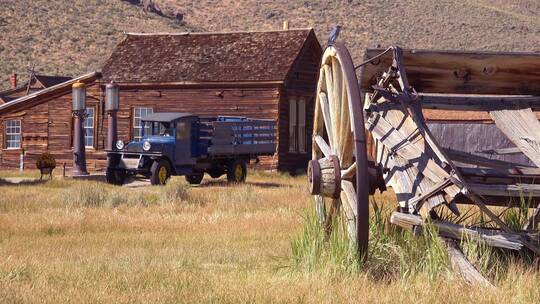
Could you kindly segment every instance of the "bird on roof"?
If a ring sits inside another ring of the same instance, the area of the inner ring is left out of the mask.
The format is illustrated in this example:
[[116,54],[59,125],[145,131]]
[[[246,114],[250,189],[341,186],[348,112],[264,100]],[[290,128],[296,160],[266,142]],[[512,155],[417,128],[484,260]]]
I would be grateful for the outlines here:
[[337,25],[330,31],[327,43],[327,46],[332,46],[336,41],[340,33],[341,27],[340,25]]

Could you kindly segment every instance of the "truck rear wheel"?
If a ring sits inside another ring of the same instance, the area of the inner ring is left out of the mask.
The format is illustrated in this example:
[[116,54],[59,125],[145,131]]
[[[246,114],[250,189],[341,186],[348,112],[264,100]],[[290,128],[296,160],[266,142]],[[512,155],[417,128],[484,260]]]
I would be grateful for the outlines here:
[[199,174],[195,174],[187,175],[185,177],[186,181],[190,184],[200,184],[203,178],[204,173],[197,173]]
[[245,161],[240,159],[238,159],[234,161],[228,166],[227,175],[227,179],[229,182],[240,183],[245,182],[247,175],[247,166]]
[[171,169],[169,164],[166,160],[162,159],[154,161],[151,167],[151,172],[150,181],[152,185],[162,185],[166,184],[166,183],[170,177],[171,173]]
[[125,181],[125,173],[121,170],[116,170],[109,168],[107,168],[106,175],[106,179],[107,183],[115,185],[123,185]]

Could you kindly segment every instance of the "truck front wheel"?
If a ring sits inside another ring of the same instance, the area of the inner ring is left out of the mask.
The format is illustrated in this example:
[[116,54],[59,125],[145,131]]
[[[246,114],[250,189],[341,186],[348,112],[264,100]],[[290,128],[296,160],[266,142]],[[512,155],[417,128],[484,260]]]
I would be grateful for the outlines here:
[[201,173],[199,173],[197,174],[186,175],[185,177],[186,181],[190,184],[200,184],[203,178],[203,174]]
[[169,164],[166,160],[162,159],[154,161],[151,167],[151,172],[150,181],[152,185],[162,185],[166,184],[166,183],[170,177],[171,173],[171,169]]
[[230,182],[238,183],[245,182],[247,174],[247,167],[246,162],[240,159],[238,159],[234,161],[228,166],[227,173],[227,180]]
[[106,175],[106,179],[107,183],[115,185],[123,185],[125,180],[125,174],[123,170],[117,170],[109,168],[107,168]]

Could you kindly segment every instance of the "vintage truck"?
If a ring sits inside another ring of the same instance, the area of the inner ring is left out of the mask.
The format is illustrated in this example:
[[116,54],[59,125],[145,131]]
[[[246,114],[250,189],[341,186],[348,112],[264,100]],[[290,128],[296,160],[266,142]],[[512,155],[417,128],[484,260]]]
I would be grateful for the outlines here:
[[273,155],[276,150],[276,121],[226,116],[201,117],[188,113],[179,113],[165,112],[150,114],[142,119],[142,137],[140,141],[132,141],[127,144],[120,140],[116,141],[116,147],[112,150],[107,150],[108,163],[106,177],[108,183],[119,185],[123,184],[128,176],[141,175],[150,179],[151,185],[164,185],[171,175],[184,175],[189,184],[199,184],[203,177],[204,173],[208,173],[214,179],[226,174],[229,182],[244,182],[247,175],[247,165],[252,160],[258,161],[258,157],[264,155]]

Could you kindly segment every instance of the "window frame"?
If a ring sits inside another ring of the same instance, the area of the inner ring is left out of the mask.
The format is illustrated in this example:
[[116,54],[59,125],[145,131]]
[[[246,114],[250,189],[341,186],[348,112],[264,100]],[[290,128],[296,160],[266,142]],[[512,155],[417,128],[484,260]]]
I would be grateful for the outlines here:
[[[4,149],[9,150],[17,150],[22,149],[22,119],[6,119],[4,123]],[[8,136],[15,136],[13,135],[18,135],[18,146],[16,147],[8,147]],[[8,133],[8,126],[9,122],[18,122],[18,126],[13,126],[9,126],[9,128],[16,128],[18,127],[18,133]]]
[[305,97],[300,97],[297,102],[297,152],[303,154],[307,153],[307,135],[306,127],[307,113],[306,115],[307,107],[307,102]]
[[[97,111],[95,106],[90,106],[85,108],[85,117],[83,123],[84,140],[85,148],[88,149],[95,149],[96,145],[96,120],[97,114],[96,116]],[[91,119],[92,123],[91,129],[92,129],[91,135],[92,141],[91,140],[91,145],[87,145],[87,135],[86,130],[91,128],[86,125],[87,120],[88,121],[89,121],[88,110],[92,110],[93,114]]]
[[[146,116],[154,113],[154,109],[151,107],[141,106],[143,107],[134,107],[132,112],[133,116],[133,117],[131,121],[131,135],[132,133],[131,139],[134,141],[140,141],[142,138],[142,130],[147,128],[142,124],[142,118]],[[146,115],[144,116],[141,115],[141,110],[145,108]],[[139,119],[139,125],[136,125],[136,120]],[[137,111],[139,112],[139,116],[137,116]],[[139,135],[138,137],[136,134],[137,132]],[[145,134],[147,134],[146,131]]]
[[288,146],[288,152],[291,153],[296,153],[298,152],[297,143],[298,140],[297,135],[297,101],[296,97],[291,96],[288,100],[289,106],[289,118],[288,125],[289,129]]

